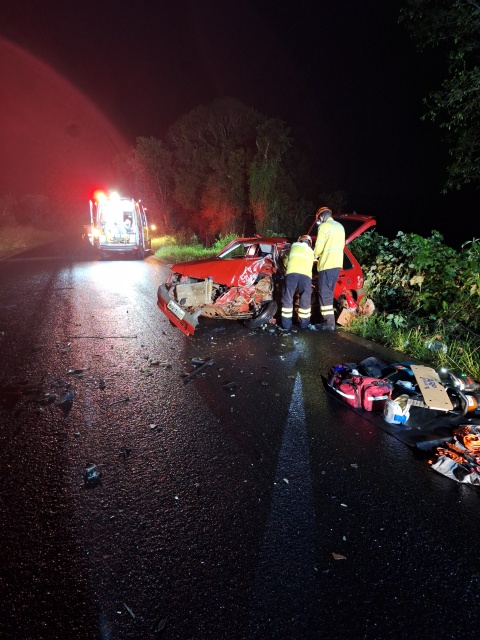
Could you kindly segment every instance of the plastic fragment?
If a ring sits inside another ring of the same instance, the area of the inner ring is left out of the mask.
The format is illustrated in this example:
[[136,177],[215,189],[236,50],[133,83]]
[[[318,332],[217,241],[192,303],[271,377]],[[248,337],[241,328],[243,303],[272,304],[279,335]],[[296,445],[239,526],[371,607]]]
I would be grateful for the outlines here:
[[86,485],[91,486],[95,485],[100,479],[100,473],[98,470],[96,465],[92,465],[87,467],[84,474],[84,480]]
[[123,603],[123,604],[125,608],[132,618],[134,620],[137,618],[131,609],[126,603]]
[[61,399],[56,405],[66,414],[70,411],[72,407],[75,394],[75,390],[71,390],[64,394],[64,395]]
[[158,633],[162,631],[165,628],[166,624],[166,618],[162,618],[161,620],[160,618],[154,627],[153,630],[154,633]]

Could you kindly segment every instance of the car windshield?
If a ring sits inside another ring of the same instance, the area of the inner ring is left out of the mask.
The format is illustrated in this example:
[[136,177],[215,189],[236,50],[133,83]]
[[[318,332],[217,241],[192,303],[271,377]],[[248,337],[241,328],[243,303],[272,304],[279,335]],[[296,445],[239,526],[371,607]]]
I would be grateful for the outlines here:
[[218,255],[219,258],[226,259],[241,257],[245,257],[248,253],[251,247],[255,246],[250,243],[246,244],[242,243],[237,243],[231,246],[230,246],[225,250]]
[[239,242],[232,245],[218,255],[219,258],[223,259],[238,258],[259,258],[267,256],[271,256],[274,252],[274,245],[267,243],[247,241],[249,242]]

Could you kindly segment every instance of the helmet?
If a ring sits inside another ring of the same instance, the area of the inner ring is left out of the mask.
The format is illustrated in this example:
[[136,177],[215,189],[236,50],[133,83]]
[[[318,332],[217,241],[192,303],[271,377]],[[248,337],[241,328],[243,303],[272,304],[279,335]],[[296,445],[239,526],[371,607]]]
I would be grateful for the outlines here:
[[312,244],[312,240],[310,236],[308,235],[303,235],[298,238],[298,242],[302,242],[307,243],[311,248]]
[[317,223],[322,224],[328,217],[332,216],[332,211],[327,207],[322,207],[317,211],[316,215]]

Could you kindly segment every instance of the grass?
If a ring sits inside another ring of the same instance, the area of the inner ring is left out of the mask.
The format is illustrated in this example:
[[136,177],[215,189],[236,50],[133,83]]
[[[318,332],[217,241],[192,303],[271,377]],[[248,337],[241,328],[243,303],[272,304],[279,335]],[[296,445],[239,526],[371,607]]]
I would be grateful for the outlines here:
[[385,315],[377,313],[370,317],[360,316],[354,320],[346,330],[392,349],[435,368],[445,367],[459,373],[463,373],[470,376],[476,380],[480,380],[480,337],[474,334],[468,335],[463,339],[455,339],[451,340],[443,337],[439,334],[432,335],[426,333],[418,326],[411,328],[397,327],[386,319]]
[[202,259],[212,257],[218,254],[230,241],[236,237],[233,233],[219,238],[211,248],[205,248],[194,236],[188,244],[185,240],[185,238],[172,236],[164,236],[152,238],[152,252],[156,258],[172,263]]
[[156,258],[172,263],[195,260],[211,257],[219,252],[215,249],[207,249],[200,245],[195,245],[191,246],[185,245],[171,245],[161,246],[157,249],[154,248],[154,243],[152,240],[152,250]]

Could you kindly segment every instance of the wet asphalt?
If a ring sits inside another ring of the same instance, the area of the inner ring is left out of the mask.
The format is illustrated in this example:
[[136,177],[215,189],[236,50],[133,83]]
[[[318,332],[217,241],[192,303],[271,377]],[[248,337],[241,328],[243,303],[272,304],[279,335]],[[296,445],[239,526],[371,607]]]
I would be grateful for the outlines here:
[[[430,637],[453,640],[478,629],[480,570],[478,558],[479,491],[439,475],[428,466],[429,454],[410,448],[326,394],[321,379],[333,364],[376,356],[397,361],[401,356],[339,330],[335,335],[307,332],[284,336],[262,329],[251,332],[237,322],[202,321],[193,338],[181,335],[156,308],[156,290],[168,269],[154,259],[98,261],[81,252],[50,247],[19,255],[0,264],[0,492],[0,637],[7,639],[136,640],[146,638],[211,640],[337,638],[376,640]],[[214,361],[186,382],[183,376],[195,370],[192,358]]]

